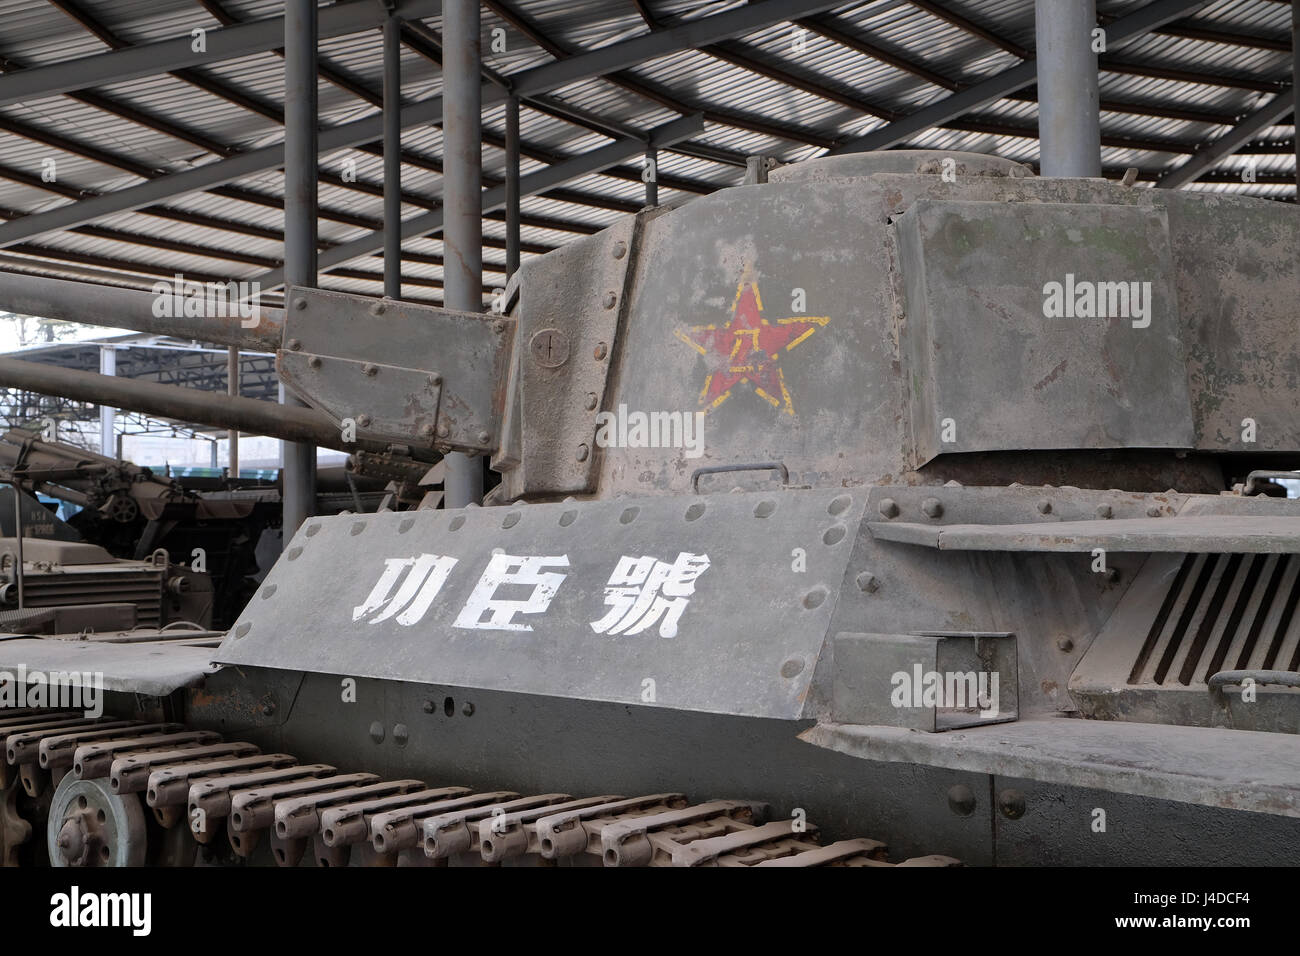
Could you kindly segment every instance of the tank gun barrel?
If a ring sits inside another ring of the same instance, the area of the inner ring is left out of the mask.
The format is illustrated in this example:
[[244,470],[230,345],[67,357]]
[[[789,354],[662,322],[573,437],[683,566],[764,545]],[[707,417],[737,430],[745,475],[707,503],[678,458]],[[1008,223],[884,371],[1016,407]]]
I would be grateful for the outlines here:
[[314,409],[276,404],[218,393],[119,378],[19,360],[0,358],[0,387],[17,388],[136,411],[141,413],[219,428],[231,428],[295,442],[306,442],[343,451],[384,451],[387,443],[360,439],[350,442],[344,441],[340,428],[326,415]]
[[160,281],[153,291],[140,291],[90,283],[9,273],[0,274],[0,309],[20,314],[160,335],[169,335],[256,351],[271,351],[281,346],[283,310],[261,307],[250,301],[239,301],[238,285],[222,286]]

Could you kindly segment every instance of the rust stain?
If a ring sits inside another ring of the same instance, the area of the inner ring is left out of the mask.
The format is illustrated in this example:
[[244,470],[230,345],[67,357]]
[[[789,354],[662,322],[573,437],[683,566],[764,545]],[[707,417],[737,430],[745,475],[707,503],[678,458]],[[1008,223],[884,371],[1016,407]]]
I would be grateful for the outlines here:
[[1066,367],[1068,363],[1068,359],[1063,359],[1058,365],[1054,367],[1050,373],[1032,387],[1036,391],[1053,382]]

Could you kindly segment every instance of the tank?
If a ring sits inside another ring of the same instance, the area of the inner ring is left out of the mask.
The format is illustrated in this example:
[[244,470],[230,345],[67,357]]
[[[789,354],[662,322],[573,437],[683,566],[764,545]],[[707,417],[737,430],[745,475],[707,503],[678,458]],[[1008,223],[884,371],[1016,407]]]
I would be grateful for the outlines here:
[[[1036,178],[1024,166],[983,156],[895,151],[808,161],[674,208],[651,207],[523,266],[489,315],[296,287],[250,329],[225,319],[155,319],[147,295],[114,290],[104,322],[231,345],[274,344],[281,382],[354,440],[428,460],[452,450],[483,457],[500,480],[480,506],[344,514],[305,521],[219,647],[167,646],[148,660],[121,646],[93,646],[85,658],[104,674],[109,715],[51,730],[3,724],[30,834],[5,852],[61,865],[239,860],[320,865],[464,862],[730,866],[1287,863],[1300,831],[1300,502],[1286,496],[1300,461],[1300,211],[1286,204],[1208,193],[1140,189],[1101,180]],[[0,307],[83,320],[77,284],[5,276]],[[0,641],[0,665],[50,669],[59,662],[53,641]],[[50,790],[48,814],[30,810]]]

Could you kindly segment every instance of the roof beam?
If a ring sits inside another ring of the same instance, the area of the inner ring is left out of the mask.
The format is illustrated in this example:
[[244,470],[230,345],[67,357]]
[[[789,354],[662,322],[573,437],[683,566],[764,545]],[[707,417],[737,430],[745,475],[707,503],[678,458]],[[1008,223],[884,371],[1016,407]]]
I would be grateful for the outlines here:
[[[565,183],[602,170],[643,154],[647,144],[639,138],[627,137],[520,178],[519,195],[523,197],[553,190]],[[318,257],[318,266],[321,272],[355,258],[371,254],[383,248],[383,231],[379,230],[321,252]],[[703,132],[703,117],[696,115],[676,120],[650,131],[649,141],[652,148],[660,148]],[[441,229],[443,221],[443,211],[439,209],[403,221],[399,232],[403,240],[423,236]],[[482,192],[482,212],[498,210],[505,205],[505,186],[499,186]],[[276,269],[256,277],[262,289],[272,289],[284,284],[283,270]]]
[[[888,148],[902,142],[917,133],[949,122],[982,105],[1005,97],[1036,82],[1037,69],[1035,60],[1029,59],[986,80],[943,98],[932,104],[869,133],[850,140],[830,151],[832,155]],[[1155,0],[1131,14],[1118,19],[1107,28],[1107,46],[1113,46],[1141,35],[1205,5],[1209,0]]]
[[1234,154],[1264,129],[1277,124],[1290,115],[1295,106],[1289,94],[1279,94],[1262,107],[1241,120],[1223,136],[1195,154],[1191,159],[1162,178],[1157,184],[1157,188],[1178,188],[1196,180],[1202,173],[1207,172],[1220,161]]
[[[208,29],[205,34],[205,48],[201,53],[194,50],[194,37],[190,35],[169,40],[152,42],[32,68],[0,78],[0,106],[8,104],[148,76],[271,50],[284,45],[284,22],[282,17],[272,17],[233,26]],[[322,8],[319,13],[320,39],[345,35],[380,27],[388,16],[382,5],[369,0],[355,0]],[[441,0],[398,0],[397,13],[404,18],[435,16],[441,11]]]
[[[626,66],[796,17],[817,13],[840,5],[832,0],[761,0],[745,7],[619,42],[563,60],[542,65],[507,77],[516,95],[546,92],[582,79],[614,73]],[[183,193],[204,190],[282,166],[283,143],[253,150],[196,168],[159,176],[137,185],[0,224],[0,247],[54,230],[67,229],[115,213],[137,209]],[[382,115],[377,113],[366,118],[321,130],[318,139],[318,154],[369,143],[382,137]],[[403,107],[400,120],[403,128],[440,123],[442,116],[442,97],[435,97]],[[503,100],[506,92],[493,83],[483,85],[484,106]]]

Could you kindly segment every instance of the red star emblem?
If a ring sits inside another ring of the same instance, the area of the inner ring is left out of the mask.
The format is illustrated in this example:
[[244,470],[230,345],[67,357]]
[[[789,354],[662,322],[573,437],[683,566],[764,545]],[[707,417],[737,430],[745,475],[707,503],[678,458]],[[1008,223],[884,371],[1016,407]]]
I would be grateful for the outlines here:
[[779,363],[782,355],[792,350],[828,323],[829,317],[795,316],[770,320],[763,316],[763,306],[757,285],[748,268],[739,283],[731,317],[724,326],[704,325],[677,330],[675,335],[702,355],[709,369],[700,397],[700,404],[710,410],[722,404],[738,384],[749,384],[761,398],[793,415],[793,404]]

